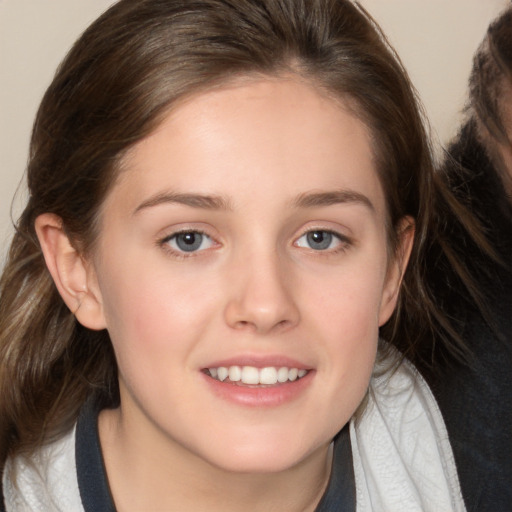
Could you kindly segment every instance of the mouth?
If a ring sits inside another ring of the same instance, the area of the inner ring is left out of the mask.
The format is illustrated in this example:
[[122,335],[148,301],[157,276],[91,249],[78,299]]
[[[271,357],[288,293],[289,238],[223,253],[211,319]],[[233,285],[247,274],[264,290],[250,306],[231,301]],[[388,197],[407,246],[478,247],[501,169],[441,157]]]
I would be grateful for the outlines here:
[[202,370],[206,375],[217,381],[240,386],[250,386],[265,387],[276,386],[296,381],[305,377],[309,372],[309,370],[301,368],[283,366],[279,367],[269,366],[260,368],[252,366],[240,366],[234,365],[232,366],[224,366],[208,368]]

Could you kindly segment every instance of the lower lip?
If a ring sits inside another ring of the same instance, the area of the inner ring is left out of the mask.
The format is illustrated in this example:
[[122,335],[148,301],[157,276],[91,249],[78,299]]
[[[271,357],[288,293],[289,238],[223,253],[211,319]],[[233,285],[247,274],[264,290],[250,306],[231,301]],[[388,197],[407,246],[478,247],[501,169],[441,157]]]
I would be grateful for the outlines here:
[[205,373],[203,376],[207,384],[214,393],[221,398],[243,406],[254,407],[276,407],[292,401],[300,397],[312,383],[315,372],[311,370],[303,377],[295,381],[266,387],[260,386],[246,386],[228,381],[221,381],[214,379]]

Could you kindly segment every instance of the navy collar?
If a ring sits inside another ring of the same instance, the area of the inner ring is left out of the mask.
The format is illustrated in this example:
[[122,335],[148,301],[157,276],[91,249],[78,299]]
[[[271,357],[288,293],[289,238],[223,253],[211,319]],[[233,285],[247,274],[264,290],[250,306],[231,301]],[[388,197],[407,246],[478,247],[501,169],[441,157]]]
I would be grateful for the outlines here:
[[78,485],[81,499],[85,512],[112,512],[116,511],[110,491],[99,440],[98,425],[98,415],[100,407],[97,401],[90,399],[84,406],[81,411],[77,422],[76,433],[75,453]]
[[334,439],[334,449],[332,466],[330,478],[328,486],[316,509],[316,512],[356,512],[356,492],[352,453],[349,429],[349,424],[347,424]]

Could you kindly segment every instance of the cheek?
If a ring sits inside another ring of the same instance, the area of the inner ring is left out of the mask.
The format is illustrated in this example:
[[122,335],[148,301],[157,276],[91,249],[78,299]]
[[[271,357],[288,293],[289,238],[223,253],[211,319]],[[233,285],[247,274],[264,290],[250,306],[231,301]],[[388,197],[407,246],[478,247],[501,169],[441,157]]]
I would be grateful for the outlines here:
[[380,266],[363,266],[352,268],[350,272],[341,272],[336,275],[332,275],[330,281],[322,286],[317,282],[310,282],[308,297],[309,320],[322,334],[322,338],[325,345],[322,364],[329,369],[326,373],[334,381],[329,383],[335,395],[341,393],[352,401],[352,407],[356,407],[366,391],[373,367],[377,349],[379,328],[379,311],[382,295],[384,271]]
[[305,288],[308,304],[307,308],[319,319],[323,318],[324,327],[330,330],[332,338],[341,335],[347,339],[364,339],[375,334],[378,330],[379,311],[383,294],[384,282],[384,266],[367,266],[363,264],[354,268],[342,269],[327,276],[323,281],[313,278]]
[[[121,351],[130,353],[140,350],[140,357],[156,357],[170,350],[177,351],[180,347],[193,343],[211,320],[217,302],[214,285],[205,282],[204,277],[185,275],[147,264],[138,266],[138,272],[128,271],[120,266],[109,266],[110,272],[104,274],[102,290],[103,303],[107,326],[113,343],[119,358],[123,357]],[[150,347],[152,352],[143,350]]]
[[178,389],[181,397],[186,397],[188,389],[183,387],[180,376],[192,369],[191,356],[204,337],[213,315],[214,299],[203,292],[201,295],[189,278],[185,285],[182,278],[175,276],[168,276],[147,270],[129,275],[120,272],[121,281],[112,276],[106,286],[105,303],[107,326],[114,349],[118,366],[121,383],[131,396],[136,396],[143,403],[148,404],[157,403],[162,404],[171,400],[178,400],[174,393]]

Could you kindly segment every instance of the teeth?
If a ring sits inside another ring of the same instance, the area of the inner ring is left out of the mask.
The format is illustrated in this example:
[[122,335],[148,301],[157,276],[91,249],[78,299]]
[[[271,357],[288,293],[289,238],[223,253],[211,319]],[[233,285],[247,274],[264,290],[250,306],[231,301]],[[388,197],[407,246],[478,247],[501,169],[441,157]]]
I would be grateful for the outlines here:
[[281,367],[277,372],[277,378],[278,382],[283,383],[287,381],[288,379],[288,375],[289,373],[288,368],[284,367]]
[[[223,367],[221,367],[217,369],[212,369],[217,372],[217,374],[216,378],[221,381],[223,381],[227,378],[228,374],[229,373],[227,368]],[[210,374],[215,378],[215,377],[210,370]]]
[[229,368],[228,373],[229,379],[233,382],[237,382],[241,380],[242,374],[242,369],[238,366],[233,366]]
[[257,368],[248,366],[244,366],[242,370],[241,375],[241,379],[243,383],[248,384],[253,384],[255,385],[260,384],[260,373]]
[[248,385],[274,385],[278,383],[292,382],[305,376],[309,372],[304,369],[281,367],[270,367],[258,368],[250,366],[232,366],[228,367],[208,368],[210,376],[217,380],[222,381],[228,379],[232,382],[241,382]]
[[259,383],[267,385],[273,385],[277,383],[277,370],[273,367],[265,367],[259,371]]

